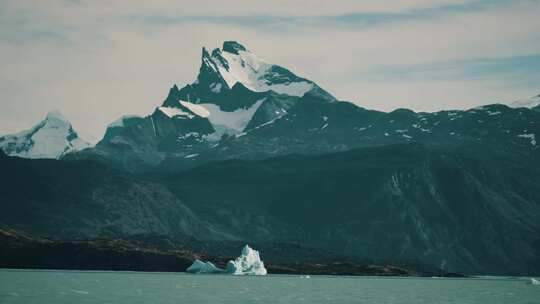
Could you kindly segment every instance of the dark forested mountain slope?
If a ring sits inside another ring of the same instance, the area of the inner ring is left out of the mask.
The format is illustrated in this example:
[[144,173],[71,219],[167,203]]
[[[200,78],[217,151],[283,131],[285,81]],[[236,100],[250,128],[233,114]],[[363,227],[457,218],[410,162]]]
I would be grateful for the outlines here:
[[196,215],[165,187],[158,183],[145,181],[94,162],[84,161],[30,160],[7,156],[0,157],[0,189],[1,205],[0,224],[9,227],[56,238],[65,238],[149,234],[168,235],[172,237],[183,238],[187,236],[204,237],[210,239],[226,239],[230,237],[214,230],[211,224],[202,222]]
[[200,241],[240,241],[272,244],[283,243],[300,243],[346,256],[398,263],[410,261],[458,272],[501,274],[531,274],[540,272],[540,162],[537,154],[509,158],[505,155],[489,154],[480,157],[465,150],[432,148],[419,144],[400,144],[365,148],[323,155],[292,155],[262,160],[234,160],[215,162],[173,174],[133,176],[87,161],[38,161],[4,157],[0,161],[2,168],[1,190],[3,211],[0,220],[3,225],[42,235],[65,236],[113,236],[132,237],[147,234],[161,235],[180,242],[192,239]]
[[429,148],[415,143],[363,149],[318,156],[293,155],[260,161],[228,161],[209,164],[165,179],[181,199],[198,214],[205,214],[208,220],[245,239],[302,241],[308,244],[356,256],[392,260],[418,260],[456,271],[483,273],[532,273],[540,271],[540,169],[538,157],[512,160],[490,156],[479,158],[457,150],[449,151]]

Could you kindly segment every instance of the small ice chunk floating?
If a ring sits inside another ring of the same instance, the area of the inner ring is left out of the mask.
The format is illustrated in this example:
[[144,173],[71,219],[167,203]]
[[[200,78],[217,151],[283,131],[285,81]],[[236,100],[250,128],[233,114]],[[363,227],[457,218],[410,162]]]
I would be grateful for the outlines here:
[[195,260],[191,266],[186,269],[186,272],[191,273],[222,273],[225,271],[224,270],[217,267],[212,263],[210,262],[204,262],[198,259],[196,260]]
[[212,262],[205,262],[197,259],[193,263],[186,271],[189,273],[198,273],[196,274],[204,273],[208,274],[221,273],[226,273],[236,275],[266,275],[267,271],[262,260],[260,258],[259,252],[246,245],[245,245],[239,257],[234,260],[229,261],[227,264],[226,270],[218,268]]

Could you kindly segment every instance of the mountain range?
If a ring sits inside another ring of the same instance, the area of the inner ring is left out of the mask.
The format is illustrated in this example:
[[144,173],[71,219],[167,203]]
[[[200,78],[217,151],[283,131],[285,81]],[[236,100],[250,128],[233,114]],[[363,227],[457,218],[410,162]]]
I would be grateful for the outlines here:
[[[9,228],[60,239],[98,237],[164,237],[175,243],[206,242],[210,248],[224,248],[212,245],[245,241],[263,244],[300,244],[349,257],[399,263],[409,261],[457,272],[500,274],[540,274],[540,156],[536,135],[540,133],[540,96],[506,105],[492,104],[465,110],[451,110],[428,113],[401,109],[388,112],[370,110],[336,98],[312,81],[296,75],[286,68],[266,62],[237,42],[227,40],[220,49],[202,49],[201,64],[196,81],[181,88],[173,85],[162,104],[147,116],[125,116],[110,124],[102,140],[92,147],[82,141],[66,120],[53,113],[31,130],[0,138],[0,147],[7,155],[0,157],[3,207],[0,224]],[[18,158],[55,158],[60,160],[26,160]]]

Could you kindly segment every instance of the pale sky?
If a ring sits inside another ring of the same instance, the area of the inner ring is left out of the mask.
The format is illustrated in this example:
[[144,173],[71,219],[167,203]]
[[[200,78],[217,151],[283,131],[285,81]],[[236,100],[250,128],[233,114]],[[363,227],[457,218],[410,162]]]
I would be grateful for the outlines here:
[[387,111],[402,107],[425,111],[445,109],[461,109],[494,102],[507,102],[540,94],[540,0],[457,0],[297,1],[289,0],[267,1],[210,1],[206,0],[190,1],[39,0],[34,1],[0,0],[0,135],[29,128],[43,118],[48,111],[58,109],[71,120],[76,130],[87,140],[96,141],[102,137],[107,125],[122,115],[129,114],[147,115],[162,102],[171,86],[176,83],[180,87],[192,82],[197,77],[202,46],[212,49],[220,46],[224,40],[237,40],[260,57],[270,62],[284,66],[300,76],[311,79],[340,99],[354,102],[363,107]]

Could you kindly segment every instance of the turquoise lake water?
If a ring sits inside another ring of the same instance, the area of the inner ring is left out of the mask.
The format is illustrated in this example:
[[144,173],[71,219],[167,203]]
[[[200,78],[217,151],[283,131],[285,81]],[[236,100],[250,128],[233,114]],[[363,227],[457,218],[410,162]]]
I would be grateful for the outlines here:
[[181,273],[103,272],[93,271],[64,271],[0,270],[0,303],[44,304],[49,303],[188,303],[360,303],[431,303],[480,303],[484,304],[511,303],[540,303],[540,286],[528,285],[524,279],[502,278],[448,279],[432,278],[402,278],[311,276],[311,277],[271,275],[264,277],[249,277],[218,275],[193,275]]

